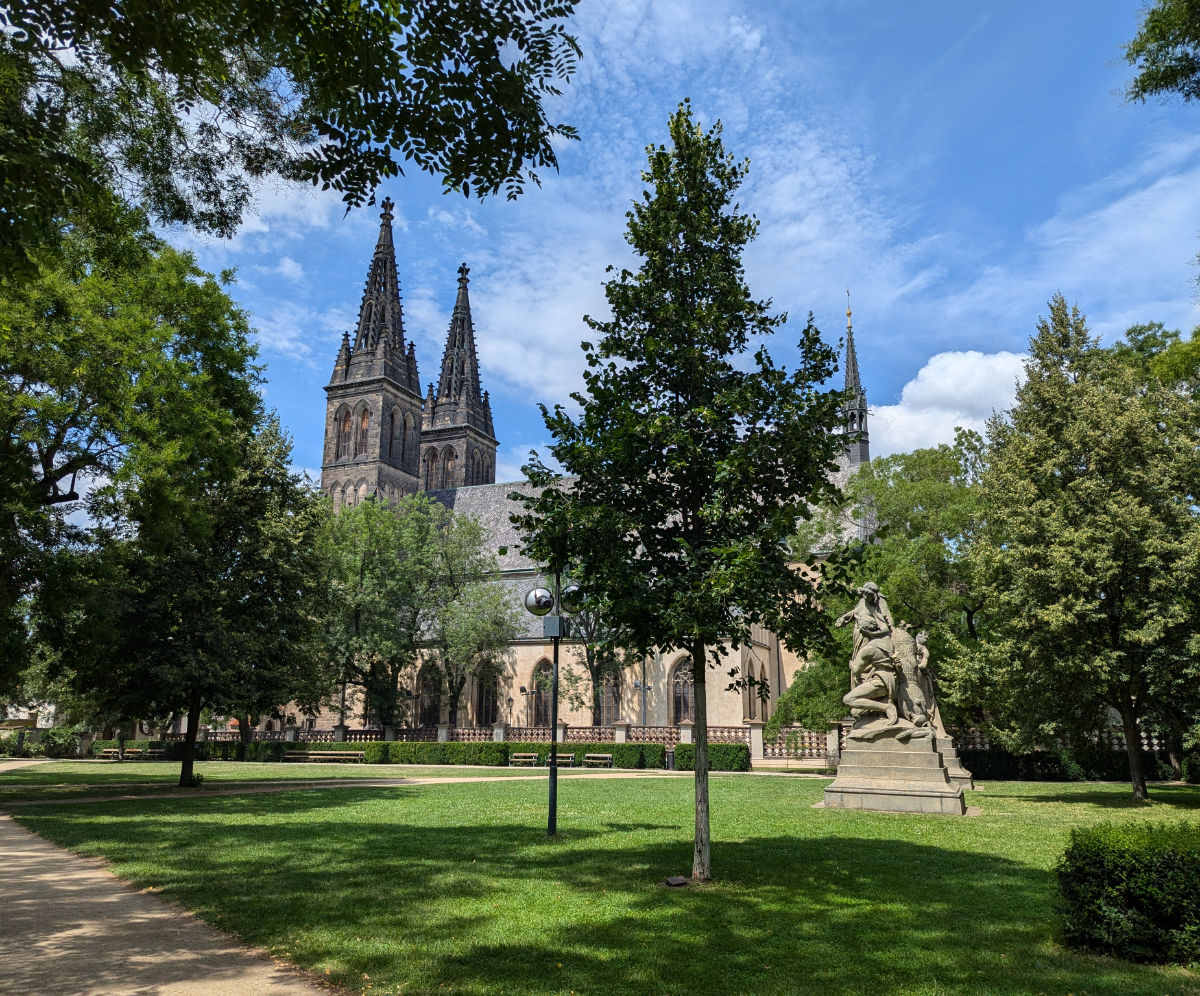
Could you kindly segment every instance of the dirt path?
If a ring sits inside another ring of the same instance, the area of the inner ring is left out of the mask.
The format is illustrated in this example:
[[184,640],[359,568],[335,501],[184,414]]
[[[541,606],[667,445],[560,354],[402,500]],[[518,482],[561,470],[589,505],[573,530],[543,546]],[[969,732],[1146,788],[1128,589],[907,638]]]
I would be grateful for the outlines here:
[[244,945],[158,897],[133,889],[112,876],[99,861],[77,857],[32,834],[6,816],[0,814],[0,891],[3,895],[4,928],[0,932],[0,993],[108,994],[154,994],[158,996],[243,996],[248,993],[270,996],[329,996],[330,989],[320,987],[296,970]]

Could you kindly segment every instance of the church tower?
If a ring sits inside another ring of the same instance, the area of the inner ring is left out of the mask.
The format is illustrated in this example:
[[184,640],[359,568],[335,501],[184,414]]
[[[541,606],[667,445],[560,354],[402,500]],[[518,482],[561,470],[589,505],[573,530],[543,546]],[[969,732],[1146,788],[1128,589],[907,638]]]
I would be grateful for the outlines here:
[[421,488],[426,491],[494,483],[497,445],[488,395],[481,391],[475,340],[468,291],[468,267],[464,262],[459,268],[458,289],[445,346],[437,389],[430,382],[425,404],[421,441]]
[[860,379],[853,335],[849,294],[847,289],[847,308],[845,380],[845,398],[843,410],[845,421],[845,429],[848,439],[846,451],[851,474],[870,460],[869,447],[867,400]]
[[338,508],[375,496],[393,501],[419,489],[422,405],[414,344],[406,344],[393,240],[393,201],[383,200],[380,231],[367,276],[354,339],[345,332],[329,384],[325,387],[327,402],[321,488]]

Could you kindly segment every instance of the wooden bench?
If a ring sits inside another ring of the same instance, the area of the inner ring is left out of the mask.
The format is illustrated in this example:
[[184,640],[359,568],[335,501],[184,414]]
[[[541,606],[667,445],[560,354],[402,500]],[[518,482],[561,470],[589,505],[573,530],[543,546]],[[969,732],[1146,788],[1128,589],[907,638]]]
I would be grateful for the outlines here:
[[327,762],[362,762],[364,751],[343,750],[335,751],[290,751],[285,754],[284,761],[291,761],[316,763]]
[[582,762],[585,767],[589,766],[606,767],[610,768],[613,767],[613,755],[610,753],[594,753],[585,755]]
[[[560,752],[557,756],[557,767],[573,767],[575,755],[571,753],[564,754]],[[549,760],[548,758],[547,764],[549,764]]]
[[[124,760],[166,760],[166,751],[160,748],[125,748],[124,755]],[[116,748],[105,748],[97,755],[100,759],[111,760],[121,759],[120,749]]]
[[535,766],[538,761],[538,755],[535,751],[530,753],[514,753],[509,755],[509,766]]

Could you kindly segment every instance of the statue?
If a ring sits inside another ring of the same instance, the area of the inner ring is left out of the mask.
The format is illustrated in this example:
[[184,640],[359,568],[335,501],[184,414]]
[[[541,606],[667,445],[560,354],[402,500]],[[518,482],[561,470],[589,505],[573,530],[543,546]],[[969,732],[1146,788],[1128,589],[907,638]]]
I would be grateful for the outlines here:
[[[895,626],[886,600],[875,582],[868,581],[859,589],[860,599],[854,608],[837,619],[835,625],[839,627],[854,622],[854,645],[850,666],[852,689],[843,699],[856,721],[848,736],[857,739],[874,739],[890,735],[905,742],[915,736],[930,737],[928,708],[919,681],[919,654],[917,643],[904,628]],[[885,721],[881,723],[876,713],[882,713]]]
[[916,638],[917,654],[917,679],[925,702],[930,724],[938,737],[946,738],[948,735],[937,704],[934,689],[934,681],[932,672],[929,668],[929,651],[927,645],[927,634],[922,631],[917,634]]

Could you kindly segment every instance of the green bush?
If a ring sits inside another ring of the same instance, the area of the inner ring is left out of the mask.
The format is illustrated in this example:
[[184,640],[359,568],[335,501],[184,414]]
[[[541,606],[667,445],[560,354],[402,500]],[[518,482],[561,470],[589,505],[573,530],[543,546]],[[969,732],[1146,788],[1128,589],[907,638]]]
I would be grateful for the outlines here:
[[1056,869],[1059,888],[1058,911],[1063,918],[1063,935],[1068,944],[1136,961],[1191,963],[1200,961],[1200,827],[1186,823],[1128,825],[1104,824],[1072,831],[1070,842]]
[[[711,743],[708,745],[709,757],[709,770],[720,771],[750,771],[750,756],[749,747],[745,744]],[[694,770],[695,756],[695,745],[680,743],[675,750],[675,770]]]
[[381,742],[370,742],[362,745],[363,753],[363,763],[368,764],[376,764],[387,763],[389,759],[388,748],[390,744]]

